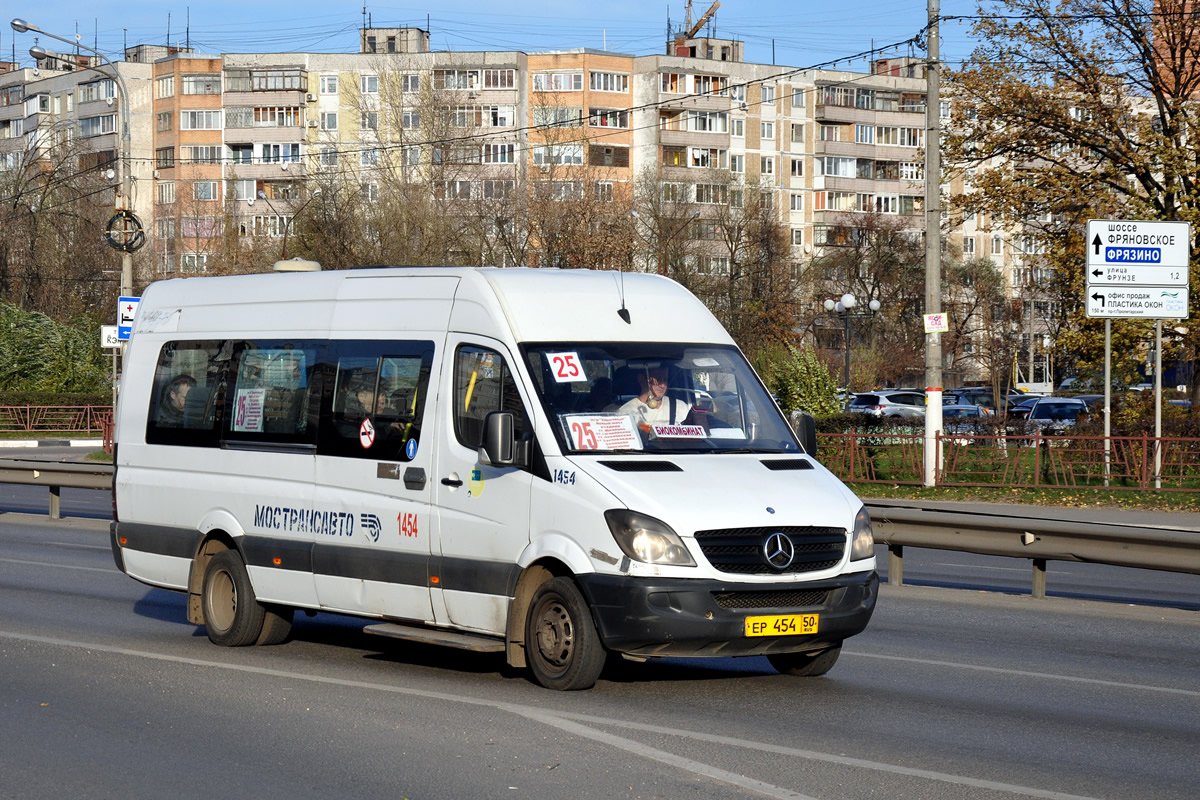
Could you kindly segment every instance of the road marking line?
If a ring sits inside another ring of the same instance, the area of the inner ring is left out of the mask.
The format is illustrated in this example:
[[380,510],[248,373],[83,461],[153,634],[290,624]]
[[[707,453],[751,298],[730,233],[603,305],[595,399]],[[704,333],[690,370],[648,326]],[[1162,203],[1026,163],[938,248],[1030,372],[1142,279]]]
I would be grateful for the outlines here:
[[1200,697],[1200,691],[1120,682],[1074,676],[1035,672],[946,661],[860,652],[843,651],[842,656],[846,655],[911,663],[932,666],[942,666],[977,671],[1084,684],[1182,695],[1190,697]]
[[169,655],[114,646],[0,630],[0,638],[91,650],[173,663],[204,667],[431,699],[484,707],[507,712],[559,728],[623,750],[765,795],[790,800],[816,800],[787,789],[731,773],[719,768],[649,747],[641,742],[571,724],[571,720],[725,744],[766,752],[787,754],[815,761],[943,782],[961,786],[1008,792],[1049,800],[1098,800],[1093,798],[937,772],[729,737],[567,712],[548,712],[543,709],[511,703],[363,681],[350,680],[269,668],[233,664]]
[[38,566],[97,572],[110,573],[116,573],[115,568],[98,568],[60,564],[46,562],[28,561],[4,558],[0,558],[0,562],[24,565]]

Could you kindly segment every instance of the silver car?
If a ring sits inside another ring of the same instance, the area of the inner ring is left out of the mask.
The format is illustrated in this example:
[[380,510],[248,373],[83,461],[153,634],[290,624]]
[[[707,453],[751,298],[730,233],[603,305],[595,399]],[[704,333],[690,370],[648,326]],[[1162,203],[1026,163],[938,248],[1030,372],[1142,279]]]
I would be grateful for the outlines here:
[[923,392],[909,390],[881,390],[873,392],[856,394],[846,409],[851,412],[864,413],[879,417],[892,417],[924,419],[925,415],[926,398]]

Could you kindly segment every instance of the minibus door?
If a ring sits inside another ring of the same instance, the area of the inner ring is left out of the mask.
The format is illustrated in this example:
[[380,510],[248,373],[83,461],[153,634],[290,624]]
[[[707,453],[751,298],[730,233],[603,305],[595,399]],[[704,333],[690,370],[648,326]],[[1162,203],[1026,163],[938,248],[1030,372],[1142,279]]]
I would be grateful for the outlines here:
[[514,411],[518,438],[531,428],[522,391],[514,374],[512,357],[500,343],[490,339],[452,334],[446,350],[450,363],[443,370],[442,395],[449,403],[439,416],[438,446],[433,481],[435,513],[438,519],[438,541],[431,560],[431,588],[436,620],[482,632],[503,633],[516,561],[529,542],[529,504],[532,476],[528,468],[482,466],[477,455],[485,418],[492,411]]

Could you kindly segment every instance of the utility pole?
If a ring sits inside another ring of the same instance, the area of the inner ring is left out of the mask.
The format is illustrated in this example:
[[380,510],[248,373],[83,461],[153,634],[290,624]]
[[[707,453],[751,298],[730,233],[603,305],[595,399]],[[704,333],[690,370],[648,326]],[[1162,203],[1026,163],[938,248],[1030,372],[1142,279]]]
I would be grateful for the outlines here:
[[[926,279],[925,314],[941,313],[940,150],[940,87],[939,30],[940,0],[927,0],[928,15],[926,80],[927,86],[925,154],[925,185]],[[924,448],[924,486],[935,486],[940,457],[937,436],[942,427],[942,349],[939,332],[926,333],[925,365],[926,405]]]

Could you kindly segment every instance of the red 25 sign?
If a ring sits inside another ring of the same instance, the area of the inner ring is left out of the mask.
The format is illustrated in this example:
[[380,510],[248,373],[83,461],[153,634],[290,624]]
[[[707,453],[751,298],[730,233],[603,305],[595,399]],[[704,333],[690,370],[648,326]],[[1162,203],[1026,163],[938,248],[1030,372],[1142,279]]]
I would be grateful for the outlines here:
[[577,352],[565,352],[563,353],[547,353],[547,357],[553,375],[556,382],[574,382],[587,380],[578,356]]
[[596,450],[599,446],[598,439],[589,422],[571,422],[572,435],[575,441],[577,448],[581,450]]

